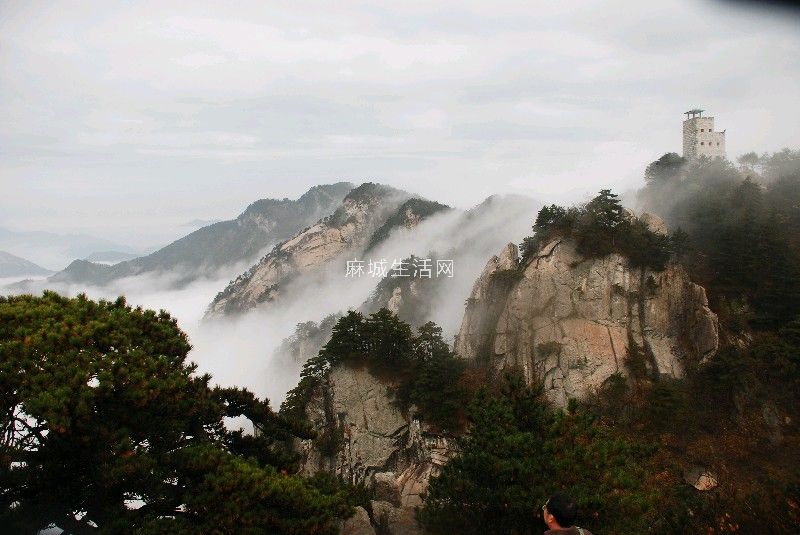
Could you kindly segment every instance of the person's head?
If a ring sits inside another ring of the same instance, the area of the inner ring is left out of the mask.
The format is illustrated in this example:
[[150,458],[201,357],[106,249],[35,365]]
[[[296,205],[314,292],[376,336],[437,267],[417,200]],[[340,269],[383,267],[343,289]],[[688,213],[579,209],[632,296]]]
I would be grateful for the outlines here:
[[550,529],[568,528],[572,526],[577,516],[577,505],[568,495],[559,492],[552,495],[547,501],[542,508],[544,521]]

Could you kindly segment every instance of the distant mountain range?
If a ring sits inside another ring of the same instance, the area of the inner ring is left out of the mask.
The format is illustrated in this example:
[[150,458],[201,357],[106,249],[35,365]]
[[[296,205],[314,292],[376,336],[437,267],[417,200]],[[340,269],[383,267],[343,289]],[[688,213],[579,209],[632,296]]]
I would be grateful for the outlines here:
[[141,252],[131,247],[108,240],[85,234],[66,234],[38,231],[17,231],[4,228],[0,228],[0,250],[6,251],[52,270],[61,269],[72,260],[78,258],[85,258],[97,251],[117,251],[128,254],[141,254]]
[[4,251],[0,251],[0,277],[17,277],[40,276],[45,276],[54,273],[32,262]]
[[[540,204],[526,197],[492,196],[466,212],[377,182],[355,185],[342,182],[313,187],[297,199],[262,199],[251,204],[236,219],[209,224],[148,255],[126,260],[124,251],[105,250],[72,262],[67,268],[42,281],[18,283],[14,290],[34,291],[44,286],[75,285],[115,287],[115,280],[149,274],[161,277],[157,283],[180,287],[195,280],[238,274],[213,300],[206,310],[206,319],[242,314],[255,308],[268,309],[281,303],[292,304],[300,297],[295,290],[304,287],[332,288],[330,276],[338,277],[345,258],[379,258],[403,259],[412,256],[452,260],[458,267],[461,277],[431,281],[386,281],[370,290],[369,279],[363,279],[363,293],[356,284],[348,302],[341,303],[341,311],[350,306],[370,310],[387,305],[413,324],[428,320],[436,302],[442,322],[453,331],[470,284],[490,255],[505,243],[506,236],[525,236]],[[303,320],[319,320],[322,307]]]
[[140,255],[118,251],[96,251],[84,258],[84,260],[97,263],[106,264],[115,264],[120,262],[134,259],[139,257]]
[[148,273],[170,272],[179,275],[175,283],[179,285],[206,275],[213,275],[221,268],[239,263],[255,261],[264,250],[287,238],[332,212],[353,188],[353,184],[342,182],[333,184],[314,186],[298,199],[262,199],[253,203],[236,219],[218,222],[199,229],[146,256],[109,265],[96,263],[86,260],[75,260],[67,268],[51,277],[48,281],[62,283],[81,283],[95,285],[106,285],[117,279]]

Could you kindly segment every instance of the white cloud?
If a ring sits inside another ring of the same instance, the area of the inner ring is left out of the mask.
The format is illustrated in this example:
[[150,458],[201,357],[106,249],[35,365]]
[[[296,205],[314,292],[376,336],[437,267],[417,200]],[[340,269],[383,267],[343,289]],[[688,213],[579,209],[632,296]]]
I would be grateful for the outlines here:
[[[688,106],[702,105],[717,117],[719,127],[727,129],[730,154],[779,149],[800,139],[800,107],[795,96],[800,82],[800,40],[795,17],[743,9],[720,2],[534,2],[405,2],[384,7],[368,2],[239,2],[231,6],[210,2],[133,4],[64,2],[3,4],[0,30],[0,225],[47,230],[100,229],[118,242],[163,242],[176,236],[167,221],[231,216],[258,197],[297,195],[315,183],[341,179],[382,181],[464,207],[491,192],[525,190],[540,196],[628,183],[650,158],[680,147],[680,114]],[[108,208],[125,215],[108,224]],[[594,150],[616,144],[613,156]]]

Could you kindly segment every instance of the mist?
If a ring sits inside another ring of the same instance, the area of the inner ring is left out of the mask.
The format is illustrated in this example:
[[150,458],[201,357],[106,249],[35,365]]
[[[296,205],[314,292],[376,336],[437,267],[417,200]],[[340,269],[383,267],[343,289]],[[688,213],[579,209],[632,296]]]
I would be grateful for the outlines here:
[[[300,322],[321,320],[326,315],[360,307],[370,296],[380,279],[366,275],[354,278],[345,277],[347,260],[354,260],[352,253],[335,259],[287,284],[281,291],[282,298],[241,315],[214,320],[202,319],[207,307],[214,297],[232,279],[249,267],[248,262],[234,265],[180,287],[173,284],[186,275],[181,271],[140,275],[117,280],[107,287],[35,281],[14,292],[37,293],[46,287],[67,296],[83,293],[94,299],[113,299],[123,294],[131,305],[169,312],[188,336],[192,347],[188,359],[198,364],[199,373],[211,373],[214,383],[225,386],[242,386],[271,401],[274,408],[279,406],[288,390],[296,385],[302,363],[284,358],[275,351]],[[474,282],[490,258],[509,242],[518,243],[528,234],[539,205],[532,199],[517,196],[495,197],[488,199],[470,211],[452,210],[437,214],[411,229],[397,229],[375,249],[357,258],[366,262],[370,259],[400,260],[413,254],[425,258],[453,260],[454,276],[444,285],[436,285],[433,318],[443,329],[449,341],[458,331],[467,298]]]
[[[328,315],[360,308],[370,297],[381,279],[366,274],[366,266],[370,260],[387,260],[388,265],[413,255],[434,260],[453,260],[454,274],[446,283],[426,286],[424,290],[434,294],[425,297],[434,304],[431,319],[441,326],[446,340],[452,341],[460,327],[466,301],[474,283],[491,257],[496,254],[509,242],[518,243],[531,232],[531,227],[540,203],[526,197],[516,196],[493,196],[468,212],[453,210],[441,212],[423,221],[412,229],[400,228],[391,233],[387,239],[368,253],[343,255],[289,283],[281,291],[281,298],[240,319],[226,321],[226,325],[238,328],[248,325],[261,325],[271,334],[281,331],[283,340],[290,336],[298,323],[310,321],[318,322]],[[282,399],[285,391],[296,383],[301,362],[295,362],[287,355],[276,353],[271,358],[269,368],[273,400]],[[360,277],[346,277],[347,260],[364,261],[365,274]],[[283,390],[279,382],[290,375],[293,369],[295,374]],[[270,344],[276,349],[281,343],[271,339]]]
[[198,279],[177,289],[174,283],[186,274],[176,271],[164,273],[140,275],[117,280],[108,286],[95,286],[79,284],[52,283],[45,280],[32,281],[24,288],[7,290],[3,293],[37,293],[46,288],[71,297],[84,293],[92,299],[114,299],[123,294],[129,304],[149,309],[167,311],[176,319],[180,328],[188,335],[192,347],[188,359],[198,364],[199,373],[211,373],[214,383],[225,386],[244,386],[263,396],[280,401],[285,393],[286,385],[295,374],[292,369],[290,376],[284,376],[281,368],[271,368],[266,357],[271,354],[272,345],[279,342],[290,325],[280,321],[279,314],[274,313],[267,315],[257,311],[239,318],[212,323],[201,321],[207,306],[216,294],[236,275],[248,267],[246,264],[238,264],[221,270],[210,277]]

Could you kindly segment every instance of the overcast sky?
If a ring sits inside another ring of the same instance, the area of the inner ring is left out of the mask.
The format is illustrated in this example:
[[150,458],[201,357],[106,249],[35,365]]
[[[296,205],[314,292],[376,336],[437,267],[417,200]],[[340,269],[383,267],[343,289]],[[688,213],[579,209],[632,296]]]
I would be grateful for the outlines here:
[[0,226],[20,230],[81,231],[140,247],[163,244],[186,232],[182,225],[192,219],[234,218],[248,203],[263,197],[295,197],[312,185],[340,180],[385,182],[459,207],[471,206],[493,192],[525,193],[547,202],[574,198],[608,185],[619,191],[635,187],[645,165],[667,151],[681,152],[681,112],[700,105],[727,131],[728,156],[800,146],[800,19],[792,13],[755,12],[727,3],[699,1],[553,2],[352,2],[47,2],[0,0]]

